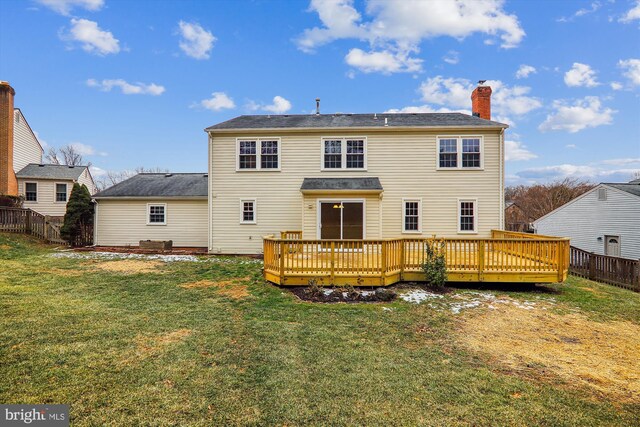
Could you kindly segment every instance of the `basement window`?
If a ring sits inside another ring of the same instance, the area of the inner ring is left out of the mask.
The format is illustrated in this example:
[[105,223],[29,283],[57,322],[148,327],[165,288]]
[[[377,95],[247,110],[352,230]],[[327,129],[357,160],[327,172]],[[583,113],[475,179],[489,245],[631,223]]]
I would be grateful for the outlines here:
[[148,204],[147,206],[148,214],[148,218],[147,225],[166,225],[166,204]]
[[25,200],[27,201],[36,202],[37,200],[37,183],[25,183]]

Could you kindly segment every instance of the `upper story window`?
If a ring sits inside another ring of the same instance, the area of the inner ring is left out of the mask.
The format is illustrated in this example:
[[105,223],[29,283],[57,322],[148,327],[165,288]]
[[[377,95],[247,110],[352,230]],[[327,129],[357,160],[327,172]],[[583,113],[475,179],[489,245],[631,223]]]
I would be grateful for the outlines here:
[[237,170],[279,170],[280,166],[280,140],[273,138],[258,139],[237,139]]
[[147,204],[148,212],[148,218],[147,225],[166,225],[166,204]]
[[25,200],[28,201],[33,201],[33,202],[37,201],[37,183],[25,183]]
[[363,138],[328,138],[323,140],[323,148],[322,169],[326,170],[341,169],[366,169],[366,140]]
[[55,198],[56,202],[66,202],[67,200],[67,184],[56,184],[55,188],[56,188]]
[[483,167],[482,158],[482,139],[479,137],[442,137],[438,139],[438,169],[480,169]]

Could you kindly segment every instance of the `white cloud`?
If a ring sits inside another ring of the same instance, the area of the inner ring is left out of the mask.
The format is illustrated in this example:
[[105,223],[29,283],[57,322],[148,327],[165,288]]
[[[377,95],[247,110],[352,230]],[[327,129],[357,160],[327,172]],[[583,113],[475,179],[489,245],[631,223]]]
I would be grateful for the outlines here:
[[76,142],[75,142],[68,145],[72,146],[77,153],[83,156],[93,156],[97,155],[102,156],[107,156],[107,152],[99,152],[95,150],[95,148],[89,145],[84,144]]
[[96,178],[106,176],[109,172],[101,168],[94,165],[91,165],[89,168],[91,174],[93,178]]
[[34,134],[36,138],[42,147],[45,151],[48,149],[49,145],[46,140],[42,139],[39,133],[35,130],[34,129]]
[[217,39],[210,31],[206,30],[200,25],[196,23],[188,23],[180,20],[179,25],[179,31],[181,38],[179,46],[184,53],[189,56],[196,59],[208,59],[210,56],[210,52],[213,47],[214,43]]
[[536,68],[530,65],[522,64],[517,71],[515,75],[516,79],[521,79],[529,77],[530,74],[534,74],[538,72],[537,71]]
[[459,52],[454,50],[451,50],[446,53],[448,54],[444,56],[443,59],[446,63],[454,65],[459,63]]
[[602,4],[600,1],[595,1],[591,3],[589,8],[582,8],[578,10],[572,15],[568,17],[562,17],[556,20],[558,22],[568,22],[572,21],[576,18],[595,12],[601,8]]
[[[419,88],[423,101],[432,104],[442,105],[452,108],[469,108],[471,104],[471,94],[475,87],[469,80],[458,78],[445,78],[441,76],[426,79]],[[541,101],[537,98],[528,95],[532,88],[525,86],[509,86],[498,80],[487,80],[486,84],[492,87],[492,110],[496,115],[507,116],[513,115],[521,116],[542,106]]]
[[623,158],[619,159],[610,159],[602,161],[601,163],[607,165],[623,166],[626,165],[635,165],[640,166],[640,158]]
[[422,68],[422,60],[409,57],[407,52],[392,52],[388,50],[364,52],[362,49],[354,48],[349,51],[345,58],[347,64],[365,73],[378,72],[384,74],[388,74],[402,72],[419,72]]
[[620,60],[618,63],[618,67],[624,70],[623,75],[628,78],[631,83],[636,86],[640,85],[640,59],[628,59],[626,60]]
[[614,81],[610,83],[610,87],[614,90],[621,90],[623,87],[623,85],[619,82]]
[[99,55],[115,54],[120,51],[119,40],[115,38],[111,32],[101,29],[96,22],[85,19],[77,19],[73,18],[71,21],[71,27],[68,33],[63,30],[60,35],[60,38],[67,41],[77,42],[81,44],[81,48],[87,52]]
[[137,94],[158,96],[165,92],[165,87],[154,83],[147,84],[139,82],[133,83],[129,83],[122,79],[105,79],[101,81],[93,79],[88,79],[86,82],[87,86],[97,88],[103,91],[108,92],[115,88],[119,88],[124,95],[133,95]]
[[104,0],[36,0],[36,2],[64,16],[68,16],[75,7],[91,11],[99,11],[104,5]]
[[269,112],[277,114],[281,114],[286,112],[290,110],[292,106],[291,102],[283,97],[279,96],[274,96],[272,104],[263,105],[257,103],[253,101],[250,101],[247,106],[248,109],[254,111],[260,110]]
[[[339,39],[355,39],[368,42],[372,53],[385,52],[403,56],[405,62],[415,63],[421,60],[409,56],[419,52],[418,46],[423,39],[447,36],[460,40],[475,33],[501,38],[503,48],[512,48],[517,46],[525,35],[515,15],[506,13],[503,9],[504,0],[442,0],[435,2],[429,2],[418,0],[405,0],[398,3],[384,0],[368,0],[365,9],[369,19],[365,20],[355,7],[353,0],[311,0],[309,10],[317,13],[323,26],[306,29],[295,41],[299,49],[308,53],[323,45]],[[399,72],[389,71],[389,67],[381,67],[382,72]],[[399,67],[400,71],[407,67]]]
[[577,178],[595,182],[627,182],[633,178],[634,174],[638,172],[638,169],[630,168],[611,168],[606,166],[595,164],[582,165],[568,164],[561,164],[542,167],[526,169],[515,173],[518,178],[531,183],[536,182],[546,182],[560,180],[566,178]]
[[525,145],[518,141],[509,140],[505,140],[505,161],[525,161],[533,159],[538,157],[537,155],[528,150]]
[[594,87],[599,85],[596,78],[596,73],[589,65],[575,62],[569,71],[565,72],[564,81],[567,86],[574,87]]
[[235,103],[232,98],[231,98],[223,92],[213,92],[211,98],[205,99],[197,103],[192,105],[191,107],[199,107],[207,109],[216,112],[220,111],[224,109],[232,109],[236,107]]
[[471,110],[457,109],[451,109],[444,107],[438,108],[434,108],[429,105],[423,105],[421,106],[409,106],[401,108],[394,108],[386,110],[384,113],[448,113],[457,112],[471,115]]
[[613,114],[617,112],[609,108],[603,108],[600,99],[595,96],[590,96],[575,101],[574,105],[568,105],[562,101],[554,101],[553,105],[555,112],[548,115],[545,121],[539,126],[539,130],[543,132],[550,131],[566,131],[572,133],[588,128],[611,124],[613,120]]
[[575,144],[568,144],[564,147],[571,149],[576,149],[577,147],[577,145]]
[[625,13],[625,15],[620,18],[619,21],[625,23],[629,23],[635,20],[640,20],[640,0],[637,0],[635,4],[630,10]]

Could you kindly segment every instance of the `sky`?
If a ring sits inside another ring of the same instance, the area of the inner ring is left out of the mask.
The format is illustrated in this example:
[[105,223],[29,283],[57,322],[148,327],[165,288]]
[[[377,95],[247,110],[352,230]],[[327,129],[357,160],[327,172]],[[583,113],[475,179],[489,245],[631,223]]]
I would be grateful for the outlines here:
[[207,138],[203,128],[243,114],[305,114],[315,112],[315,97],[320,97],[322,113],[369,113],[470,111],[470,94],[479,79],[493,87],[492,119],[510,124],[506,137],[506,181],[508,185],[550,182],[570,176],[595,182],[627,182],[640,170],[640,0],[565,1],[561,0],[371,0],[251,1],[21,0],[0,1],[0,80],[9,81],[16,91],[15,106],[20,108],[45,147],[72,144],[93,164],[92,173],[98,178],[107,172],[158,167],[175,172],[203,172],[207,170]]

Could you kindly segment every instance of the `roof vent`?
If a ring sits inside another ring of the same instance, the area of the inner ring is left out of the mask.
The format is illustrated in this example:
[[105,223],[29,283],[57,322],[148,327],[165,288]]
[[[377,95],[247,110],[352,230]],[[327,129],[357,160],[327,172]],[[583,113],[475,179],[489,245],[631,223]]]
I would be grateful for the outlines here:
[[203,177],[207,178],[208,176],[208,174],[204,174]]
[[377,113],[374,113],[374,118],[372,119],[377,120],[378,118],[377,117]]
[[76,166],[73,165],[68,165],[68,168],[72,169]]
[[388,118],[385,117],[385,119],[384,126],[387,127],[388,127]]
[[165,177],[171,177],[174,175],[172,173],[169,173],[165,174]]
[[44,167],[46,165],[42,164],[37,165],[40,167]]
[[320,115],[320,98],[316,98],[316,115]]

